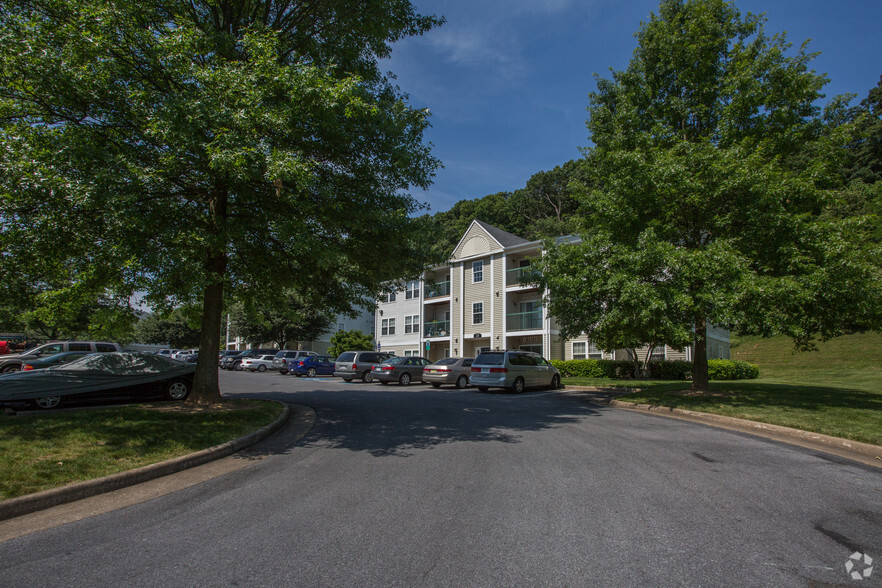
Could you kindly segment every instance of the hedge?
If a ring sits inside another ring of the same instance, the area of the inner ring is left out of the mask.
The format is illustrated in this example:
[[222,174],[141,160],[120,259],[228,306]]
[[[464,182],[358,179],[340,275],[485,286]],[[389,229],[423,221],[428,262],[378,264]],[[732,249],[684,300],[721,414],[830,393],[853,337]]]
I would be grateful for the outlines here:
[[[631,361],[609,360],[581,359],[577,360],[552,360],[551,362],[561,373],[562,377],[593,378],[622,379],[629,380],[638,379],[635,363]],[[759,368],[747,362],[732,360],[715,359],[708,361],[709,380],[726,380],[753,379],[759,377]],[[692,375],[692,361],[654,361],[647,364],[648,378],[664,380],[690,380]]]
[[710,359],[708,362],[708,374],[710,380],[731,380],[754,379],[759,377],[759,367],[744,361],[736,360]]

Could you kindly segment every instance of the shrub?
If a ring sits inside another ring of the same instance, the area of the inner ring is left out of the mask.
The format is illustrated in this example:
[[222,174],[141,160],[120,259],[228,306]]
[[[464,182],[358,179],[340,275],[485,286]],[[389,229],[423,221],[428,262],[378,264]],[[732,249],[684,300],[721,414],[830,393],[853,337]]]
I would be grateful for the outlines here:
[[650,361],[647,368],[649,378],[664,380],[687,380],[691,379],[692,369],[692,362],[679,360],[674,361]]
[[709,359],[708,362],[708,374],[709,380],[731,380],[754,379],[759,377],[759,367],[742,360]]

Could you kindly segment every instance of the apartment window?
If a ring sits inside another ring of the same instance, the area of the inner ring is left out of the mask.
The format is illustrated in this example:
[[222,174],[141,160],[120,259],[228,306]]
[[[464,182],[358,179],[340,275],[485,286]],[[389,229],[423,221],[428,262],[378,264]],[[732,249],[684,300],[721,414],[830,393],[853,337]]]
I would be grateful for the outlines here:
[[473,279],[473,283],[478,283],[483,282],[483,261],[474,261],[472,264]]
[[586,342],[573,342],[572,347],[572,355],[573,359],[602,359],[602,351],[593,342],[590,341]]
[[417,350],[408,350],[404,351],[404,356],[407,357],[415,357],[419,356],[419,351]]
[[483,324],[483,302],[478,302],[473,304],[473,319],[472,324]]
[[390,318],[388,319],[382,319],[381,330],[381,335],[385,336],[388,335],[395,335],[395,318]]
[[337,331],[343,331],[345,327],[344,323],[338,323],[337,327]]
[[420,295],[420,285],[419,281],[408,281],[406,284],[406,299],[418,299]]
[[419,323],[420,325],[419,315],[414,315],[410,316],[405,316],[405,334],[418,333],[419,331]]
[[394,290],[390,290],[385,293],[383,297],[383,301],[387,303],[396,301],[396,294]]

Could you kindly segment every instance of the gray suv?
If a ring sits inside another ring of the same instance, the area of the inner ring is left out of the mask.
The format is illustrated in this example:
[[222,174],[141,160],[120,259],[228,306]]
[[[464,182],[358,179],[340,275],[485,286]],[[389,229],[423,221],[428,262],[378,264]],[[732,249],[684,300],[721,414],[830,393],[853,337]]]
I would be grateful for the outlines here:
[[335,361],[334,376],[343,378],[344,382],[350,382],[354,379],[359,378],[365,383],[369,383],[373,381],[371,373],[373,366],[380,363],[393,356],[392,354],[372,351],[348,351],[340,354]]
[[90,353],[95,352],[117,352],[122,350],[120,344],[109,342],[81,341],[59,341],[38,346],[22,353],[0,356],[0,373],[19,371],[23,362],[64,352],[77,351]]
[[472,364],[470,374],[471,384],[477,387],[479,391],[486,391],[492,387],[509,389],[517,393],[523,392],[526,388],[535,387],[544,387],[550,389],[557,389],[560,385],[560,373],[551,363],[538,354],[524,351],[490,351],[479,354]]

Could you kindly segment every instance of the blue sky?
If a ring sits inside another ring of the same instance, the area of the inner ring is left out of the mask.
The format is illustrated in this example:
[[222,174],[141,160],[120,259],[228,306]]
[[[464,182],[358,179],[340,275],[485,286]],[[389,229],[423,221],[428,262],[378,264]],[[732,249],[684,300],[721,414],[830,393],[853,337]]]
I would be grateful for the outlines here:
[[[414,197],[430,205],[430,212],[445,211],[458,201],[521,188],[532,175],[581,156],[579,148],[589,144],[585,123],[589,92],[595,90],[594,72],[609,78],[609,69],[625,69],[636,45],[633,35],[659,5],[657,0],[413,0],[420,13],[446,16],[447,24],[418,38],[407,39],[394,45],[392,58],[382,65],[396,75],[399,86],[409,94],[412,106],[430,108],[432,127],[426,135],[445,167],[437,172],[433,186],[427,191],[415,190]],[[785,32],[795,48],[810,38],[809,51],[822,53],[812,64],[815,70],[831,78],[825,90],[828,98],[841,93],[857,93],[856,104],[879,80],[882,68],[882,0],[736,0],[740,12],[767,13],[766,34]]]

